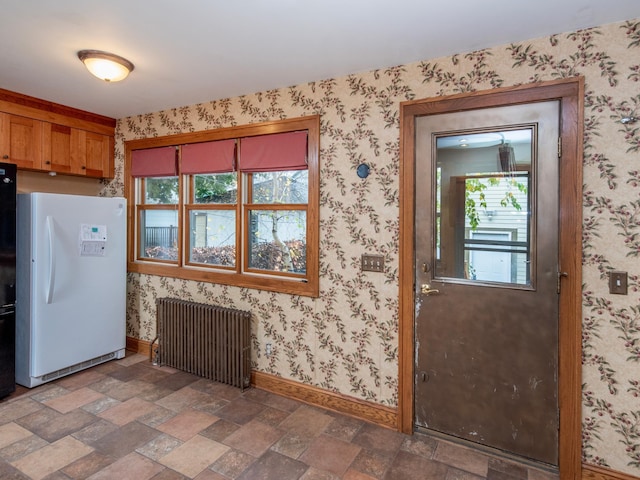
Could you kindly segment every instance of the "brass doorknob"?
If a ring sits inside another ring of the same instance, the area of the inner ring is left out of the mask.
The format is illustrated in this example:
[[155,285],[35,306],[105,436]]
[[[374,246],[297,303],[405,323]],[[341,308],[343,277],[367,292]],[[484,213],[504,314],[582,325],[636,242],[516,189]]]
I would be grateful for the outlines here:
[[434,294],[438,294],[440,290],[436,289],[431,289],[429,284],[422,284],[421,287],[421,293],[427,295]]

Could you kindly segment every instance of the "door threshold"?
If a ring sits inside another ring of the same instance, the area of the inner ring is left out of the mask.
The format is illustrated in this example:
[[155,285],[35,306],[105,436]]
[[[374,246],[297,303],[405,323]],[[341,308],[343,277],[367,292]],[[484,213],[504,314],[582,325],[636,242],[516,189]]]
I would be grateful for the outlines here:
[[558,467],[547,463],[541,462],[524,457],[499,449],[450,435],[423,427],[418,426],[414,426],[414,433],[416,433],[435,438],[435,439],[463,446],[480,452],[484,454],[511,461],[526,467],[534,468],[549,473],[558,475],[559,471]]

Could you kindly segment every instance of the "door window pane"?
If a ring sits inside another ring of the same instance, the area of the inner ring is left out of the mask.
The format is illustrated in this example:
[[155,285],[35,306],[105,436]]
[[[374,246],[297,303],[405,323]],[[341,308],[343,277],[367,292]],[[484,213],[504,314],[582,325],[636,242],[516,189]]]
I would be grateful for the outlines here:
[[175,209],[170,210],[141,210],[140,215],[140,246],[139,251],[141,257],[147,258],[169,260],[177,260],[178,256],[177,252],[178,242],[178,213]]
[[251,210],[249,216],[249,268],[282,272],[298,273],[302,274],[306,273],[306,211],[300,210]]
[[190,254],[189,261],[193,263],[231,267],[235,266],[236,252],[236,212],[232,210],[191,210],[189,219],[190,233]]
[[534,127],[530,128],[436,137],[437,184],[436,189],[437,226],[435,230],[436,240],[436,277],[463,279],[473,281],[531,285],[531,251],[532,200],[531,192]]

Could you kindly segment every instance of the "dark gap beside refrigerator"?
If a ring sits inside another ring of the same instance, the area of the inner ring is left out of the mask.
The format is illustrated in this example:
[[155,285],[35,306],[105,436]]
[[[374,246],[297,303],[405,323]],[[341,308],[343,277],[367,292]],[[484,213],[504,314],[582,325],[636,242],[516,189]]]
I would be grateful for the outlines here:
[[15,391],[15,312],[16,286],[16,165],[0,163],[0,398],[6,396]]

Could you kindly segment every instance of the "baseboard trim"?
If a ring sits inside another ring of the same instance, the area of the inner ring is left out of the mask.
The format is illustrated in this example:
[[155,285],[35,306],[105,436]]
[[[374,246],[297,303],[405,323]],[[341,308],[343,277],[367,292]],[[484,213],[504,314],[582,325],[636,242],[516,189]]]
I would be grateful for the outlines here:
[[638,480],[639,477],[634,476],[615,471],[605,468],[584,464],[583,463],[582,470],[582,479],[585,480]]
[[[251,383],[259,388],[316,406],[347,415],[372,423],[395,430],[397,430],[397,411],[391,408],[375,404],[275,376],[261,372],[253,371],[251,375]],[[583,464],[581,480],[639,480],[640,477],[630,475],[601,467]],[[151,342],[127,336],[126,341],[126,350],[151,357]]]
[[259,388],[312,405],[347,415],[397,431],[397,410],[392,408],[375,404],[332,392],[316,387],[285,379],[266,373],[254,371],[251,377],[252,384]]
[[[298,400],[302,402],[350,416],[391,429],[397,430],[397,410],[392,408],[364,401],[311,386],[278,377],[274,375],[253,371],[251,375],[251,383],[258,388]],[[126,350],[150,357],[152,342],[126,336]]]
[[127,336],[126,339],[126,347],[125,345],[126,350],[136,353],[142,354],[150,357],[151,349],[151,342],[150,342],[132,337]]

